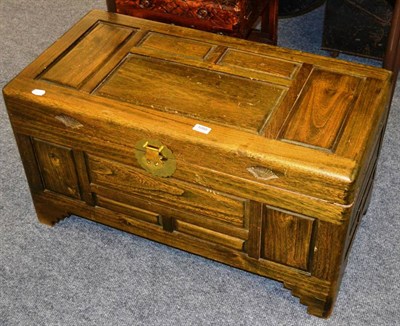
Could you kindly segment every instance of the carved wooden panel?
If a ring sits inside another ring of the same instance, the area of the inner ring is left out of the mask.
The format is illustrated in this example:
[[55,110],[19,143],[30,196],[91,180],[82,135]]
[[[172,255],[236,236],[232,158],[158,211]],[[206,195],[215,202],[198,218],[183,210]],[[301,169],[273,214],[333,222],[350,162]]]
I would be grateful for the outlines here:
[[134,216],[137,219],[154,224],[158,224],[160,220],[159,214],[127,204],[128,203],[123,203],[104,197],[100,195],[96,195],[96,205],[109,209],[113,211],[122,213],[130,216]]
[[140,48],[147,49],[152,54],[159,56],[160,52],[163,53],[171,54],[176,57],[176,56],[189,57],[199,59],[204,59],[209,52],[216,46],[206,42],[202,42],[198,41],[154,32],[150,32],[145,38],[139,45]]
[[162,179],[158,177],[154,177],[144,171],[140,170],[118,163],[91,156],[89,158],[89,168],[92,183],[105,186],[116,189],[136,195],[149,201],[166,205],[171,209],[175,209],[189,212],[193,214],[204,215],[217,220],[230,223],[237,226],[244,226],[244,219],[245,201],[238,198],[225,196],[215,191],[203,189],[188,183],[184,183],[170,179]]
[[80,199],[80,193],[74,160],[71,149],[56,145],[36,139],[34,139],[33,145],[34,143],[35,152],[44,184],[46,189],[71,197],[78,199]]
[[240,51],[232,49],[227,49],[227,50],[217,63],[220,65],[227,66],[235,68],[237,70],[245,70],[249,73],[253,73],[253,76],[256,77],[261,74],[273,75],[289,79],[292,79],[294,74],[299,68],[300,64],[292,61],[282,60],[277,58],[256,54],[249,52]]
[[314,219],[282,212],[268,207],[265,208],[264,215],[262,233],[261,257],[270,260],[307,271],[309,268],[310,246],[312,239]]
[[[198,226],[205,229],[243,240],[247,240],[249,236],[249,232],[247,229],[247,221],[249,217],[248,213],[248,202],[245,203],[245,208],[244,225],[237,226],[222,219],[217,219],[213,216],[199,215],[192,211],[187,211],[176,205],[171,205],[143,196],[118,190],[114,188],[99,185],[92,183],[91,188],[98,200],[96,205],[104,207],[111,208],[111,204],[115,206],[115,210],[119,212],[147,222],[155,223],[164,227],[168,218],[172,229],[176,227],[174,220],[179,220],[195,226]],[[139,209],[142,212],[150,213],[158,216],[157,222],[153,217],[145,218],[141,214],[139,217],[135,209]]]
[[218,232],[214,231],[201,227],[188,223],[176,219],[175,226],[177,231],[208,241],[232,248],[241,251],[243,247],[244,240],[234,237]]
[[293,141],[329,150],[333,150],[336,142],[346,121],[346,118],[353,107],[359,89],[358,88],[362,83],[362,79],[354,76],[337,73],[320,69],[315,69],[311,74],[301,93],[301,97],[294,109],[294,113],[283,131],[281,138],[289,141]]
[[132,54],[97,91],[96,94],[115,99],[122,100],[149,108],[195,118],[200,120],[216,122],[256,133],[262,128],[265,120],[273,110],[284,92],[282,87],[213,71],[206,69],[194,67],[155,58]]
[[268,121],[267,125],[265,126],[264,133],[265,137],[270,138],[276,138],[279,136],[280,132],[284,126],[284,124],[294,107],[305,84],[313,70],[313,65],[303,63],[297,73],[282,101],[279,106],[273,113]]
[[347,223],[336,225],[323,221],[318,221],[318,226],[314,248],[314,254],[311,272],[313,275],[319,278],[328,280],[335,276],[337,269],[335,268],[344,257],[346,234]]
[[16,132],[15,136],[20,152],[21,158],[24,165],[26,176],[30,186],[31,191],[35,191],[39,192],[44,190],[44,187],[40,171],[37,163],[37,159],[34,150],[33,146],[32,137],[17,133]]
[[79,40],[76,44],[49,69],[45,71],[41,78],[75,88],[79,88],[96,70],[104,64],[127,39],[127,38],[133,34],[135,30],[131,28],[103,23],[99,23]]

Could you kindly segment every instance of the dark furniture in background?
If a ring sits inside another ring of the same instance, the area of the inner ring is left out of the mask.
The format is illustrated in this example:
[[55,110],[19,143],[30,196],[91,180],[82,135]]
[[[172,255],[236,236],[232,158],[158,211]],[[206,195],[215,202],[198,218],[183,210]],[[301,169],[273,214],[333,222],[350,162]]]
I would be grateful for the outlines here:
[[390,30],[393,7],[391,0],[327,0],[324,22],[322,48],[331,52],[336,55],[340,52],[377,59],[383,60],[385,52],[385,47],[387,43]]
[[[253,40],[272,44],[276,44],[277,40],[277,30],[278,0],[194,0],[190,1],[182,0],[107,0],[108,11],[168,23],[172,23],[178,25],[241,38],[249,38]],[[253,28],[261,15],[261,31],[254,30]]]
[[386,47],[386,51],[383,63],[383,67],[392,71],[394,75],[392,80],[396,81],[400,65],[400,0],[396,0],[394,6],[393,13],[392,17],[391,26]]
[[297,16],[305,14],[317,8],[325,3],[325,0],[279,0],[279,18],[288,18]]
[[384,68],[392,71],[394,75],[392,80],[396,81],[400,64],[400,51],[399,47],[400,35],[400,2],[395,0],[327,0],[324,24],[324,30],[322,48],[329,51],[334,55],[338,55],[340,52],[382,60]]

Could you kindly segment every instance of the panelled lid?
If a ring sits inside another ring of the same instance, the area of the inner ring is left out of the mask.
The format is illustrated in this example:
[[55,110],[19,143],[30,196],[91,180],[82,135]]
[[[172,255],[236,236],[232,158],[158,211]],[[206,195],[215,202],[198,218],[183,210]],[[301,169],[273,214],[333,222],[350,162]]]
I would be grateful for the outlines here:
[[[92,11],[16,78],[5,90],[5,95],[18,96],[50,106],[57,102],[70,116],[92,116],[132,130],[137,129],[154,138],[161,138],[169,144],[181,144],[182,152],[178,156],[185,161],[262,183],[266,183],[341,204],[349,204],[357,188],[357,176],[365,172],[373,143],[386,115],[390,78],[390,73],[384,70],[280,48],[100,11]],[[46,95],[39,97],[20,90],[24,87],[46,89]],[[197,146],[196,155],[190,155],[186,144]],[[231,158],[218,165],[222,157]]]

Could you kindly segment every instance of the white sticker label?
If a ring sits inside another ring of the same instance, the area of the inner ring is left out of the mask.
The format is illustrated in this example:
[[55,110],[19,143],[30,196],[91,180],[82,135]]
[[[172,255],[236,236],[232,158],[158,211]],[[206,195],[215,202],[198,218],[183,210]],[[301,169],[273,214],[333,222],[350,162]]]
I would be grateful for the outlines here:
[[198,132],[205,134],[209,134],[212,129],[208,127],[198,124],[196,124],[192,129]]
[[33,91],[32,89],[32,94],[36,95],[37,96],[43,96],[46,92],[45,90],[39,89],[34,89]]

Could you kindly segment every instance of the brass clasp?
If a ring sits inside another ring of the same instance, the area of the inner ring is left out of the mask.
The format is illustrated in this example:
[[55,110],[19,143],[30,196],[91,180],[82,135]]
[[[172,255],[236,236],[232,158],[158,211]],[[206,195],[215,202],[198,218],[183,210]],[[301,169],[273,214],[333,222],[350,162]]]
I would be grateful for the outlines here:
[[157,166],[167,160],[167,158],[162,155],[162,150],[163,152],[164,147],[163,145],[159,147],[151,145],[150,145],[148,141],[143,145],[143,146],[145,150],[145,156],[148,164],[152,164],[156,166]]
[[171,151],[158,140],[141,140],[136,144],[135,149],[135,155],[137,159],[140,166],[153,175],[161,177],[169,177],[175,172],[176,168],[176,163],[175,158]]

